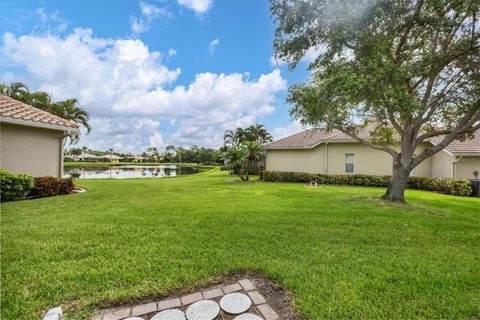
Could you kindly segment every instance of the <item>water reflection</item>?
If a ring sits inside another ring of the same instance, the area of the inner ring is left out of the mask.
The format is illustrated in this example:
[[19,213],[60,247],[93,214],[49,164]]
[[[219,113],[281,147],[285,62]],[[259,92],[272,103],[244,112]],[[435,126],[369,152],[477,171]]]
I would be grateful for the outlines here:
[[127,165],[123,166],[119,166],[100,168],[64,168],[64,177],[72,176],[81,179],[98,179],[107,178],[116,179],[139,178],[158,178],[189,174],[197,173],[199,170],[193,167],[175,166],[166,166],[162,165],[158,166],[148,166]]

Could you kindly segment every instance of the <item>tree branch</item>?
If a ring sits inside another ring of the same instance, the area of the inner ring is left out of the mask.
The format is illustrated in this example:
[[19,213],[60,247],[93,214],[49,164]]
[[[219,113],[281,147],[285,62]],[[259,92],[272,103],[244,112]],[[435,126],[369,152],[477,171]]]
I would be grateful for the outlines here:
[[[480,128],[480,103],[477,103],[459,122],[456,128],[446,135],[442,141],[435,145],[421,152],[418,156],[414,158],[411,164],[411,168],[415,167],[427,158],[439,152],[446,147],[452,142],[457,139],[461,135],[467,133],[474,132]],[[418,140],[424,136],[428,135],[428,133],[418,138]],[[430,135],[432,137],[433,132],[431,132]]]
[[424,1],[422,0],[418,0],[417,5],[416,3],[415,11],[412,17],[408,21],[404,27],[406,28],[402,35],[395,51],[395,61],[397,65],[399,64],[400,60],[400,54],[403,46],[407,40],[410,32],[414,25],[414,21],[416,20],[420,13]]

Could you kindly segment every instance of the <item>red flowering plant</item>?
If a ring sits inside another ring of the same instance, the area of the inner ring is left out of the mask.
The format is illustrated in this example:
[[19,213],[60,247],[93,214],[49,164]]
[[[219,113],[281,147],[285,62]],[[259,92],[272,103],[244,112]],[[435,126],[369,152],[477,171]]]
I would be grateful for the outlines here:
[[73,178],[58,178],[48,176],[44,177],[38,177],[34,178],[34,189],[33,194],[43,197],[47,197],[51,196],[62,195],[71,193],[75,186],[74,183]]

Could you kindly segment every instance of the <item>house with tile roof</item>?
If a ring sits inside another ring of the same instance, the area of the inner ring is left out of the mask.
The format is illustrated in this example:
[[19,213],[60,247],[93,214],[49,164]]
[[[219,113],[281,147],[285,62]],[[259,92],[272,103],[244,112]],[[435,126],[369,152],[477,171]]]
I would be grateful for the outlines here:
[[64,141],[67,136],[78,132],[78,125],[73,122],[34,107],[3,95],[0,95],[0,168],[5,169],[13,173],[21,173],[33,176],[46,176],[63,177],[63,155]]
[[[392,157],[388,153],[368,147],[358,142],[349,136],[337,130],[329,132],[319,129],[310,129],[273,142],[266,145],[266,159],[265,168],[269,171],[300,172],[324,174],[351,174],[392,175]],[[425,160],[412,171],[411,175],[430,177],[441,177],[463,179],[474,179],[474,171],[480,171],[480,129],[474,133],[474,138],[463,141],[454,141],[442,151]],[[416,153],[418,154],[433,144],[437,143],[441,140],[434,139],[417,146]],[[359,132],[359,137],[363,139],[369,139],[372,127],[370,126]]]

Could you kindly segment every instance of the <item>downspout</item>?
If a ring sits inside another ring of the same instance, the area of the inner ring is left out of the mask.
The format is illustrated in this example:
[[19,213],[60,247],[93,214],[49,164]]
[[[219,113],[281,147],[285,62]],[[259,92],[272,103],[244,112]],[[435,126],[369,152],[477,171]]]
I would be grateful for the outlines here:
[[461,160],[461,157],[457,157],[455,161],[453,161],[452,166],[452,178],[456,179],[456,163]]
[[64,131],[62,137],[61,135],[60,148],[60,154],[59,173],[59,178],[63,178],[63,173],[64,167],[63,169],[64,161],[64,142],[66,141],[65,138],[69,136],[68,131]]
[[325,142],[325,152],[324,169],[324,174],[328,174],[328,142]]

